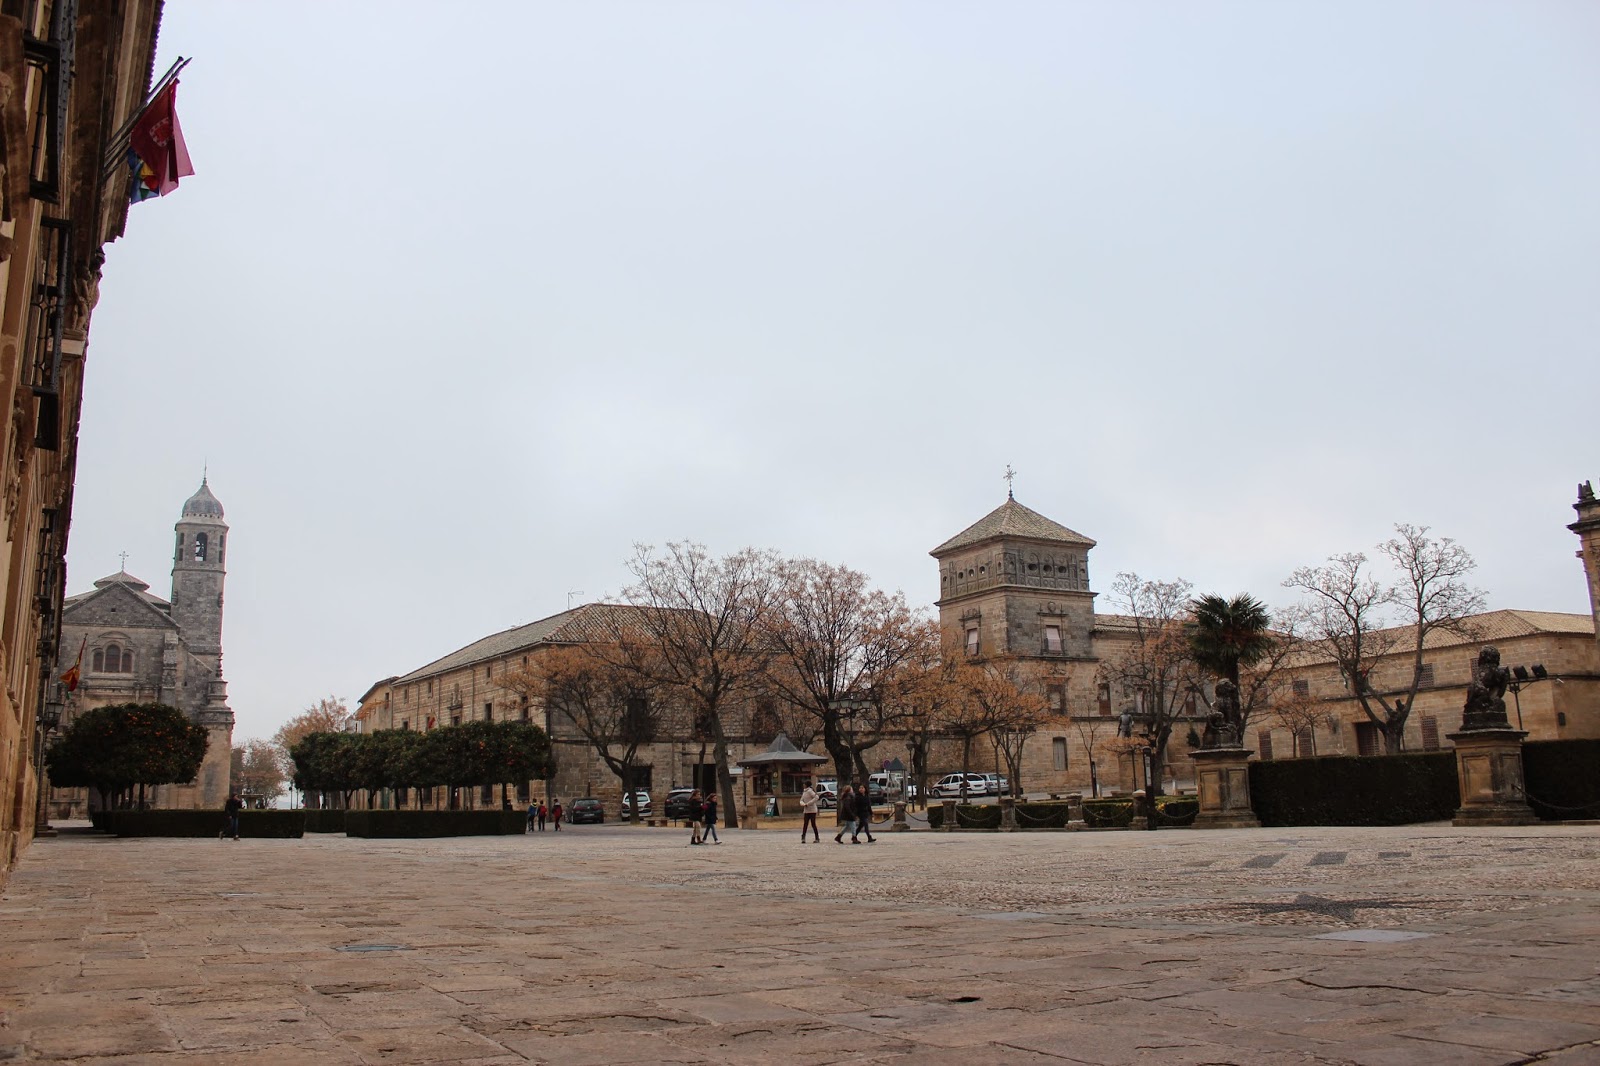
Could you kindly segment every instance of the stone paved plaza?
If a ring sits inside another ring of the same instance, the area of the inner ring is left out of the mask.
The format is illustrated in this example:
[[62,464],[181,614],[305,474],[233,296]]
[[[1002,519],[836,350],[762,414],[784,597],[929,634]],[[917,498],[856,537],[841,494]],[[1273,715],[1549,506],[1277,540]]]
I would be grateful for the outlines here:
[[1600,1063],[1600,827],[1459,830],[1441,825],[1400,828],[1001,834],[883,833],[875,846],[800,845],[791,830],[726,831],[723,846],[690,847],[679,830],[589,826],[529,837],[390,842],[314,836],[298,841],[120,840],[74,831],[32,847],[0,902],[0,1059],[94,1063],[908,1063],[1361,1063]]

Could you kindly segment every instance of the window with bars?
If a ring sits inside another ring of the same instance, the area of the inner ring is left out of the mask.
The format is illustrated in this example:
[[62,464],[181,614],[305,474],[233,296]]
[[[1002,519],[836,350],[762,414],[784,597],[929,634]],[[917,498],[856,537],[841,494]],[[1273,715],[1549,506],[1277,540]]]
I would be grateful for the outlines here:
[[1065,771],[1068,767],[1068,760],[1067,741],[1065,737],[1054,737],[1052,743],[1054,769],[1058,771]]
[[484,721],[491,723],[494,721],[494,706],[492,701],[484,703]]
[[1062,652],[1063,648],[1061,630],[1058,625],[1045,625],[1044,630],[1044,649],[1047,653],[1058,654]]
[[1112,713],[1111,693],[1109,684],[1099,684],[1097,691],[1098,714],[1103,717],[1110,717]]
[[1263,761],[1272,760],[1273,756],[1272,736],[1270,731],[1262,730],[1258,732],[1258,752],[1259,756]]
[[1429,687],[1435,685],[1434,664],[1422,664],[1417,671],[1417,682],[1420,687]]
[[965,646],[966,654],[970,656],[975,656],[979,654],[980,648],[980,637],[978,627],[972,626],[967,629],[965,633]]
[[1060,683],[1052,683],[1047,685],[1047,704],[1049,712],[1059,714],[1065,711],[1066,704],[1065,685]]
[[1382,737],[1375,723],[1369,722],[1356,722],[1353,726],[1356,736],[1357,754],[1361,756],[1378,756],[1382,751]]
[[1440,749],[1438,722],[1436,717],[1425,715],[1419,719],[1423,751],[1434,751]]
[[1295,679],[1292,684],[1292,689],[1295,696],[1302,697],[1309,696],[1310,692],[1309,680],[1304,679]]

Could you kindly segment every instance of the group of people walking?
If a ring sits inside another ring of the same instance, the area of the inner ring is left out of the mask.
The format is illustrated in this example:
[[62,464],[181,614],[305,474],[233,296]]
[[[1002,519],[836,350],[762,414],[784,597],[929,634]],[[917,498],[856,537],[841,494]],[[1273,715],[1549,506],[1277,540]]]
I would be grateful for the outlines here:
[[553,823],[553,831],[560,831],[565,812],[560,800],[553,800],[548,806],[543,800],[530,802],[527,812],[527,832],[546,831],[547,823]]
[[[852,845],[861,843],[861,835],[865,835],[867,843],[873,843],[876,839],[871,832],[872,806],[870,794],[865,784],[858,784],[853,789],[847,784],[838,796],[840,827],[834,843],[842,844],[844,834],[849,831]],[[812,835],[812,842],[821,842],[816,819],[823,794],[808,784],[801,796],[803,819],[801,841],[806,842],[808,829]]]
[[702,796],[701,790],[695,789],[689,800],[689,812],[692,831],[690,845],[697,845],[708,843],[721,844],[720,837],[717,833],[716,824],[718,813],[718,801],[714,792],[708,792]]

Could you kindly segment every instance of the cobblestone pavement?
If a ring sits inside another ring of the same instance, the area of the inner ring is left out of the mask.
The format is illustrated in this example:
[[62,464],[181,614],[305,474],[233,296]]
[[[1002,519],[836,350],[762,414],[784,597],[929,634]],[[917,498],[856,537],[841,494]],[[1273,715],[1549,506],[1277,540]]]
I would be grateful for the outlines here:
[[791,830],[726,831],[723,846],[690,847],[680,830],[590,826],[528,837],[393,841],[314,837],[299,841],[120,840],[74,831],[31,847],[0,904],[0,1059],[103,1064],[622,1063],[1286,1063],[1600,1064],[1600,826],[1459,830],[1443,827],[1003,834],[882,833],[873,846],[800,845]]

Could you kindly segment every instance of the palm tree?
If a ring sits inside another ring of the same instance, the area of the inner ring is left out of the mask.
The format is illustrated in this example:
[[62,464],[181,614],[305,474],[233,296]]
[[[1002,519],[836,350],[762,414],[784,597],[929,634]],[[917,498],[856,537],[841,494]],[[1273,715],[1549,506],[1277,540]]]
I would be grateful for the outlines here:
[[1189,634],[1192,656],[1201,667],[1231,682],[1237,691],[1240,681],[1240,670],[1261,660],[1270,651],[1274,639],[1270,630],[1271,616],[1266,605],[1248,594],[1240,594],[1229,600],[1212,594],[1190,600],[1192,617]]

